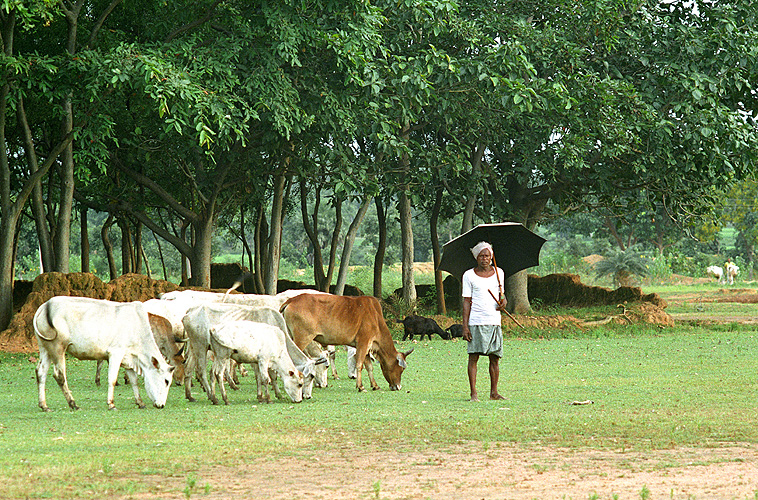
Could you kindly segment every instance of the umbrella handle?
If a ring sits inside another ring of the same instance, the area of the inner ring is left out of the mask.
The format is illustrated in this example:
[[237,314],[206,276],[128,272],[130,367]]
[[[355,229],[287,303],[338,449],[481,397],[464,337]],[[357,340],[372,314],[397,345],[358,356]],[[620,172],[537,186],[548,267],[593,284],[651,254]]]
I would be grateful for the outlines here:
[[[509,317],[511,319],[520,327],[523,329],[525,328],[511,313],[504,309],[500,310],[506,313]],[[499,304],[501,303],[495,296],[489,288],[488,291],[494,300]]]

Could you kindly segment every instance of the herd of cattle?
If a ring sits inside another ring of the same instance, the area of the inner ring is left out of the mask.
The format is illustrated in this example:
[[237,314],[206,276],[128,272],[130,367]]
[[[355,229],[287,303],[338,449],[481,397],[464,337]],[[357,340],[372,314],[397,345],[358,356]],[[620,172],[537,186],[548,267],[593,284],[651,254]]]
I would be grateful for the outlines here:
[[[399,390],[407,356],[413,351],[398,352],[377,299],[370,296],[347,297],[309,290],[289,290],[273,296],[184,290],[166,293],[144,302],[125,303],[81,297],[56,296],[41,305],[35,313],[33,323],[40,353],[36,371],[40,409],[47,411],[45,384],[50,366],[70,408],[79,409],[67,384],[65,353],[80,359],[98,361],[96,380],[98,385],[102,361],[108,361],[107,406],[114,410],[114,392],[120,367],[124,367],[126,379],[133,389],[136,405],[145,408],[138,387],[138,376],[143,376],[146,394],[157,408],[165,407],[171,382],[184,386],[186,400],[193,401],[192,380],[197,379],[213,404],[219,404],[215,389],[218,384],[224,402],[228,404],[225,382],[235,389],[238,385],[237,373],[245,363],[254,371],[258,386],[257,400],[270,402],[269,387],[273,386],[276,396],[281,397],[277,380],[281,379],[287,396],[295,403],[311,397],[313,385],[325,388],[329,366],[335,376],[334,346],[348,345],[348,370],[359,391],[365,391],[361,372],[365,367],[372,389],[380,388],[373,376],[372,361],[377,359],[391,390]],[[444,330],[432,319],[413,315],[403,319],[404,338],[436,334],[445,339],[461,336],[459,324]]]
[[724,283],[733,284],[736,277],[739,273],[739,267],[729,261],[722,269],[722,267],[713,265],[708,267],[706,271],[708,275],[717,278],[718,283]]

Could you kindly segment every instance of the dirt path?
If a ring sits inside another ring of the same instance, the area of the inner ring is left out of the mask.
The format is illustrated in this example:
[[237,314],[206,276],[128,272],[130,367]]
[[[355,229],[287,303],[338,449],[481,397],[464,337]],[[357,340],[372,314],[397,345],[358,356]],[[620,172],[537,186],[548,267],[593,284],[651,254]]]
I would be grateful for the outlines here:
[[[500,444],[488,450],[480,443],[422,452],[396,452],[392,450],[362,450],[356,456],[354,449],[342,448],[322,454],[273,461],[265,457],[236,467],[208,467],[197,472],[195,488],[190,492],[203,499],[249,498],[335,500],[371,499],[501,499],[523,500],[540,499],[684,499],[711,500],[754,499],[758,494],[758,447],[746,444],[704,449],[683,448],[642,452],[575,450]],[[139,481],[150,485],[151,493],[128,496],[135,499],[162,498],[180,498],[185,496],[186,478],[142,477]]]

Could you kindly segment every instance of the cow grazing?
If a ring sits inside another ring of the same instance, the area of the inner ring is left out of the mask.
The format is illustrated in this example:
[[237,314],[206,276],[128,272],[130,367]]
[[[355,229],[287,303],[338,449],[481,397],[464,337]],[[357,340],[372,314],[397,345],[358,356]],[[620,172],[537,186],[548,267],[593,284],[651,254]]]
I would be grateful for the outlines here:
[[[148,317],[151,331],[158,347],[165,360],[174,368],[173,375],[174,382],[179,386],[183,382],[184,376],[184,358],[183,354],[186,344],[181,338],[176,338],[172,324],[165,318],[148,312]],[[104,360],[98,360],[97,365],[95,379],[95,383],[99,388],[100,384],[100,379],[101,367]]]
[[[278,311],[267,307],[251,307],[240,305],[208,302],[191,307],[183,319],[184,328],[189,340],[188,358],[185,369],[185,397],[190,401],[194,401],[191,392],[191,375],[196,372],[199,376],[202,385],[213,404],[218,404],[218,400],[210,387],[207,377],[206,369],[207,365],[207,351],[211,348],[210,337],[210,328],[228,321],[243,320],[265,323],[276,327],[285,332],[287,328],[283,317]],[[285,335],[285,344],[291,359],[303,374],[305,379],[303,394],[307,400],[311,397],[316,364],[324,363],[327,359],[319,360],[311,359],[296,346],[292,339]],[[237,387],[229,380],[233,388]]]
[[402,320],[396,320],[396,322],[404,325],[404,335],[402,340],[413,340],[413,335],[419,335],[422,341],[426,334],[431,341],[432,334],[435,333],[445,340],[449,340],[451,338],[448,332],[447,332],[440,327],[434,319],[424,317],[417,315],[410,315]]
[[[380,302],[374,296],[339,296],[327,294],[301,294],[288,300],[281,308],[291,335],[298,347],[303,348],[314,340],[322,345],[348,345],[356,348],[356,386],[359,391],[365,391],[362,381],[361,372],[366,357],[372,346],[380,365],[384,376],[392,390],[399,390],[401,386],[401,375],[406,366],[406,358],[412,351],[401,353],[396,350],[391,334],[382,314]],[[371,380],[372,388],[376,390],[378,386],[375,380]]]
[[445,331],[450,334],[450,338],[462,338],[462,324],[454,324],[450,326],[445,330]]
[[165,406],[174,368],[165,361],[151,332],[148,316],[141,302],[122,303],[82,297],[56,296],[42,304],[34,315],[33,324],[40,352],[40,358],[36,368],[39,397],[39,407],[44,411],[49,411],[46,401],[45,388],[47,374],[52,363],[54,377],[61,388],[70,408],[78,409],[67,383],[65,361],[66,352],[79,359],[88,360],[109,360],[107,403],[109,409],[115,409],[114,390],[120,366],[125,368],[128,381],[132,386],[136,404],[141,408],[145,407],[138,390],[137,375],[143,375],[147,395],[158,409]]
[[274,372],[283,380],[285,391],[293,402],[298,403],[303,400],[303,375],[295,366],[287,351],[285,340],[286,335],[280,328],[268,324],[242,320],[224,322],[211,327],[210,332],[211,349],[215,355],[212,367],[213,385],[218,381],[224,403],[228,403],[223,377],[228,370],[229,359],[233,359],[239,363],[249,363],[256,366],[256,376],[258,383],[258,401],[270,402],[268,386],[272,383],[270,371]]
[[734,284],[734,279],[739,273],[739,267],[731,262],[727,264],[725,271],[725,281],[729,284]]
[[720,281],[721,283],[723,276],[723,269],[719,266],[712,265],[707,267],[706,272],[708,276],[715,277],[719,283]]

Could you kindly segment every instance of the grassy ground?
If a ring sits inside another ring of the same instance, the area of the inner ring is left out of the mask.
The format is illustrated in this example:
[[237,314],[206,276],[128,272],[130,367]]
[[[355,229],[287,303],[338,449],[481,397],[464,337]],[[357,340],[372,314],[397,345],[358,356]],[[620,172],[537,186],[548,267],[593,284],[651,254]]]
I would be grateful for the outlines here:
[[[116,411],[106,410],[105,389],[93,385],[94,363],[68,360],[69,382],[81,410],[70,412],[53,377],[48,377],[48,403],[54,411],[45,414],[38,409],[33,359],[28,355],[0,354],[0,479],[4,498],[95,498],[136,493],[141,490],[140,475],[188,476],[204,464],[233,465],[266,456],[273,460],[341,448],[346,441],[361,446],[407,449],[437,448],[476,441],[485,449],[493,443],[538,443],[564,447],[634,450],[666,449],[682,446],[708,447],[727,442],[758,443],[756,384],[758,380],[758,337],[751,328],[735,325],[713,328],[684,326],[664,331],[655,327],[603,327],[573,338],[537,339],[511,338],[505,340],[500,389],[507,401],[470,403],[465,372],[465,342],[455,341],[400,342],[399,349],[414,347],[400,392],[390,392],[377,367],[381,391],[358,394],[345,373],[345,353],[340,350],[337,365],[343,377],[324,389],[315,389],[313,399],[297,405],[281,400],[265,406],[254,402],[254,379],[243,379],[241,391],[230,393],[230,406],[212,406],[202,394],[194,404],[184,401],[182,388],[173,387],[166,408],[139,410],[132,404],[130,388],[117,386]],[[485,361],[480,362],[479,395],[488,393]]]

